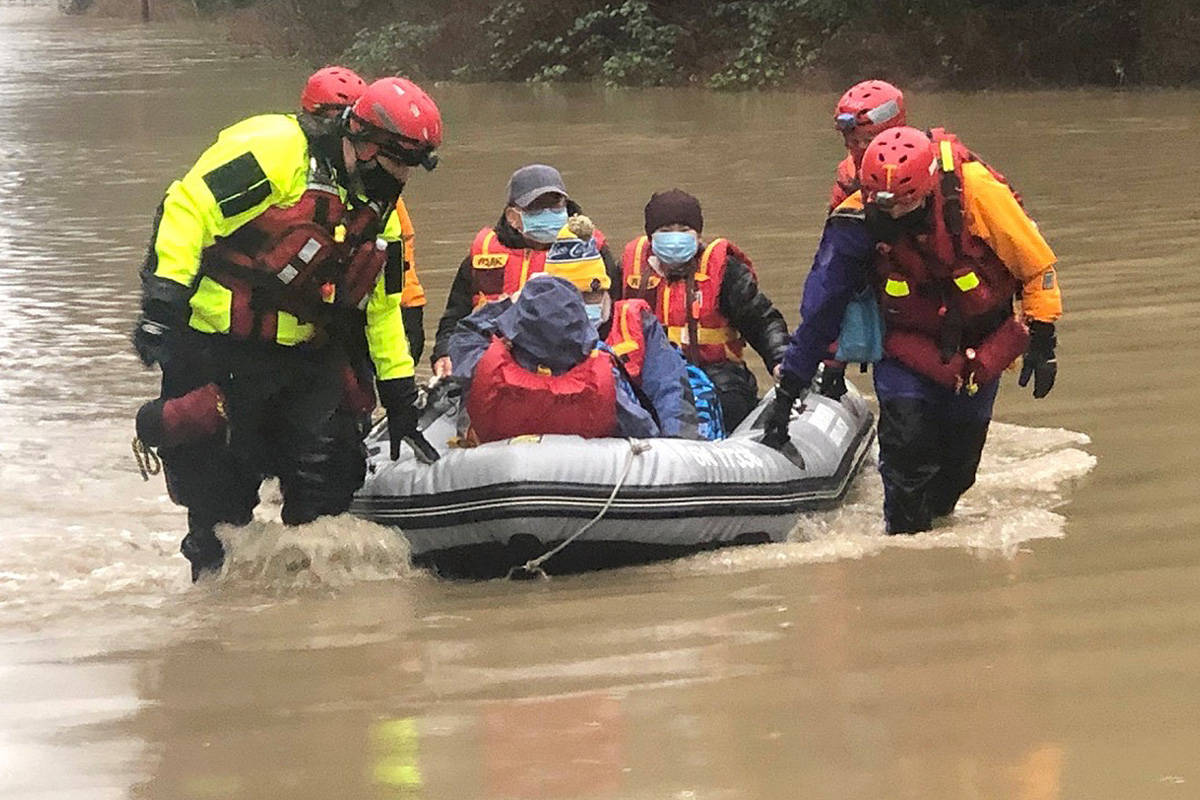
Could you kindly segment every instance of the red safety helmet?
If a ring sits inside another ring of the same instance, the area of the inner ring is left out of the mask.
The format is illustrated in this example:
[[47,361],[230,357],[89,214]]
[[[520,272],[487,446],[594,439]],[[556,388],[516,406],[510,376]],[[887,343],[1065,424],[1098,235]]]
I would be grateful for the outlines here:
[[371,83],[353,105],[348,114],[350,138],[378,145],[385,155],[410,166],[423,166],[429,171],[436,166],[437,158],[432,151],[441,144],[443,132],[440,112],[435,102],[416,84],[406,78],[386,77]]
[[907,205],[928,195],[935,188],[936,151],[933,143],[923,131],[907,126],[884,131],[873,139],[864,153],[860,170],[860,180],[864,201],[885,208],[897,205]]
[[355,72],[347,68],[339,66],[327,66],[315,72],[309,77],[301,94],[301,107],[305,112],[314,113],[330,110],[341,110],[353,104],[362,94],[367,87],[366,82]]
[[881,80],[867,80],[854,85],[841,96],[835,112],[834,127],[845,135],[853,131],[862,132],[874,137],[884,130],[906,124],[906,115],[903,94],[896,86]]

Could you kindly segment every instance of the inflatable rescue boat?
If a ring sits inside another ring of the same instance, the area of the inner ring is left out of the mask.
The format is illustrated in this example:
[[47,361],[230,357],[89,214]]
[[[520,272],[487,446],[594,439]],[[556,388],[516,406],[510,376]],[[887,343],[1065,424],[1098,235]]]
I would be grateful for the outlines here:
[[368,438],[368,475],[350,511],[377,523],[400,528],[410,544],[414,562],[447,577],[499,577],[571,539],[565,548],[538,562],[546,572],[567,573],[650,561],[723,546],[784,541],[800,512],[833,506],[841,501],[864,460],[874,437],[873,415],[853,386],[840,401],[810,393],[790,423],[791,444],[779,452],[762,444],[762,417],[773,395],[769,395],[727,439],[715,442],[674,439],[590,439],[560,435],[528,436],[466,448],[453,446],[461,402],[457,387],[441,384],[432,391],[419,427],[442,457],[435,464],[422,463],[406,443],[398,460],[390,461],[386,425],[377,425]]

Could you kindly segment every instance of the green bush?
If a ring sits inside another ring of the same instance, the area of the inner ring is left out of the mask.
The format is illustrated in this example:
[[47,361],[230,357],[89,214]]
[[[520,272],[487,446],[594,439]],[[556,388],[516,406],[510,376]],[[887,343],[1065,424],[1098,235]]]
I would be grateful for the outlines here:
[[[1061,0],[737,0],[703,3],[687,0],[506,0],[490,3],[479,0],[356,0],[358,19],[383,19],[385,24],[360,30],[346,51],[319,54],[322,60],[340,58],[371,73],[401,72],[439,79],[527,81],[595,81],[610,85],[653,86],[698,82],[717,89],[750,89],[795,84],[813,74],[838,85],[873,75],[907,83],[915,79],[964,89],[978,86],[1111,84],[1198,79],[1194,45],[1200,29],[1200,11],[1193,0]],[[259,0],[293,5],[297,19],[313,27],[343,24],[331,12],[346,0]],[[196,0],[203,3],[240,2],[244,0]]]
[[440,26],[435,23],[423,24],[405,21],[391,23],[380,28],[364,29],[357,33],[353,42],[343,55],[343,61],[370,74],[382,75],[391,74],[421,74],[418,66],[428,62],[430,47],[439,34]]

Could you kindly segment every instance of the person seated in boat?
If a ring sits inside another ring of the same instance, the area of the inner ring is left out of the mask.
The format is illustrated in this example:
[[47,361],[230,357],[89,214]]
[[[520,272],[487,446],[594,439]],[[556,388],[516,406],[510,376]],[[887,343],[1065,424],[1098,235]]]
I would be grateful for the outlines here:
[[[696,409],[686,363],[680,351],[670,344],[662,327],[647,303],[639,299],[613,301],[610,290],[612,282],[595,241],[593,223],[585,215],[572,216],[548,252],[544,274],[563,278],[571,282],[581,293],[588,319],[617,358],[624,377],[628,378],[642,405],[652,412],[663,437],[700,438]],[[701,438],[718,438],[707,434]]]
[[645,234],[629,242],[624,249],[620,287],[622,299],[645,299],[664,326],[670,340],[681,347],[688,360],[701,368],[711,379],[720,398],[726,430],[733,430],[758,403],[756,379],[742,359],[747,342],[762,357],[769,373],[775,370],[787,348],[788,330],[783,316],[759,288],[753,262],[727,238],[702,239],[703,215],[698,199],[680,189],[653,194],[644,209]]
[[466,438],[485,443],[523,435],[572,434],[588,438],[620,437],[645,438],[663,435],[652,411],[640,402],[630,379],[612,350],[601,340],[586,311],[583,297],[572,283],[561,277],[540,275],[528,281],[515,300],[506,298],[488,304],[459,323],[449,345],[455,377],[465,383],[470,429]]
[[[554,167],[542,164],[532,164],[517,169],[509,179],[505,206],[497,223],[478,231],[467,255],[460,264],[450,290],[445,309],[439,322],[431,359],[435,376],[444,377],[454,372],[453,360],[449,353],[450,340],[459,321],[488,302],[516,295],[530,277],[543,271],[547,252],[570,216],[581,213],[580,206],[569,197],[561,175]],[[595,236],[607,272],[615,283],[620,274],[619,265],[608,249],[603,233],[597,230]]]

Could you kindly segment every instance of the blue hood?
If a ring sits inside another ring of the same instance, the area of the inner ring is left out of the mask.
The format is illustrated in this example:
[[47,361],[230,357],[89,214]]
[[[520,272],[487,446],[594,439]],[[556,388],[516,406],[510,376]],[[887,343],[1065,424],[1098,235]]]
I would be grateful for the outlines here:
[[587,317],[581,294],[571,283],[561,278],[542,275],[529,280],[512,306],[495,319],[496,331],[511,342],[513,356],[524,368],[534,371],[540,366],[548,367],[553,374],[562,374],[586,359],[598,342],[598,334]]

